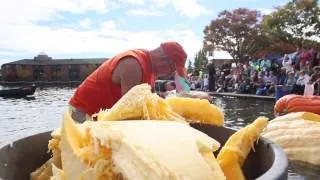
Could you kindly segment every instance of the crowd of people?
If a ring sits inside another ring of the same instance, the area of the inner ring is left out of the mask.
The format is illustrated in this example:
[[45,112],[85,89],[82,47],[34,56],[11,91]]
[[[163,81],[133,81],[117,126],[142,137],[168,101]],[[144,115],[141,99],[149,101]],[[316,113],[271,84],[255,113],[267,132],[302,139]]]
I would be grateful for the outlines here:
[[195,72],[188,74],[191,89],[196,90],[224,92],[231,92],[274,96],[277,90],[288,94],[290,93],[304,95],[302,94],[315,95],[319,95],[320,89],[320,53],[315,53],[314,49],[308,51],[297,52],[292,55],[285,54],[280,61],[265,58],[252,60],[245,63],[228,62],[223,64],[221,67],[215,67],[214,62],[210,62],[206,71]]

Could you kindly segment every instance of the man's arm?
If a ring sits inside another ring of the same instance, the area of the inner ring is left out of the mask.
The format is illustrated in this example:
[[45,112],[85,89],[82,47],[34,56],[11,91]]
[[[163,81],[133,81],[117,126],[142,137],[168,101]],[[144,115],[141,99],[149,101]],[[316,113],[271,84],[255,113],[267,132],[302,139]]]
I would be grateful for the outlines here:
[[212,100],[212,99],[209,94],[201,91],[196,91],[186,92],[185,91],[178,93],[177,96],[180,97],[196,98],[202,99],[206,99],[210,101]]
[[142,71],[140,65],[136,59],[132,57],[126,57],[118,63],[116,70],[119,77],[120,82],[119,83],[121,86],[121,94],[123,95],[133,87],[141,83],[142,75]]

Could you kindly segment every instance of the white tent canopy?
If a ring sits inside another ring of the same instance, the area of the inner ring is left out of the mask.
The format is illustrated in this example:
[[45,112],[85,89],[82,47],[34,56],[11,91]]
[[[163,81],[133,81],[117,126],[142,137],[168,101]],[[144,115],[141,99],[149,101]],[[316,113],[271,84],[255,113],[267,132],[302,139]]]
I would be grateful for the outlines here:
[[224,51],[214,51],[210,57],[208,54],[208,58],[209,60],[214,59],[233,59],[232,57],[228,52]]

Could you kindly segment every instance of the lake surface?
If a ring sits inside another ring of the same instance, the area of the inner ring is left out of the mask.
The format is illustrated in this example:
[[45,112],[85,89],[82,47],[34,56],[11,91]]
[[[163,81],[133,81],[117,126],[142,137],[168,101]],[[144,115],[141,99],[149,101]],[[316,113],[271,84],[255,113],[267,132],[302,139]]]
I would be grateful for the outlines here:
[[[38,88],[32,97],[16,99],[4,99],[0,97],[0,146],[4,145],[20,138],[60,127],[63,113],[68,107],[68,101],[74,92],[76,88],[66,87],[52,87],[48,88]],[[274,102],[272,101],[248,99],[241,99],[224,97],[222,98],[215,98],[213,102],[225,112],[225,126],[237,129],[241,128],[255,120],[259,116],[265,116],[272,119]],[[320,174],[320,168],[299,163],[291,163],[289,170],[289,179],[318,179],[318,175]]]

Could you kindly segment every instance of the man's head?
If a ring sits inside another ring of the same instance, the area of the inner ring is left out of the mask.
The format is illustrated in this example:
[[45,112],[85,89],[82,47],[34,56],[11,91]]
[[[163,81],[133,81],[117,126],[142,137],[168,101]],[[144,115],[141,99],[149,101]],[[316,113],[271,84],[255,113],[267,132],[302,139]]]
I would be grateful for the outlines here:
[[187,55],[183,48],[179,43],[175,42],[164,42],[166,43],[161,43],[160,47],[157,48],[151,51],[150,52],[151,57],[154,70],[156,74],[156,76],[169,76],[173,74],[176,71],[179,76],[184,77],[186,76],[185,62],[186,62]]
[[306,72],[303,70],[302,69],[299,73],[300,76],[304,76]]
[[292,71],[288,71],[287,75],[288,73],[288,77],[293,77],[294,76],[294,72]]

